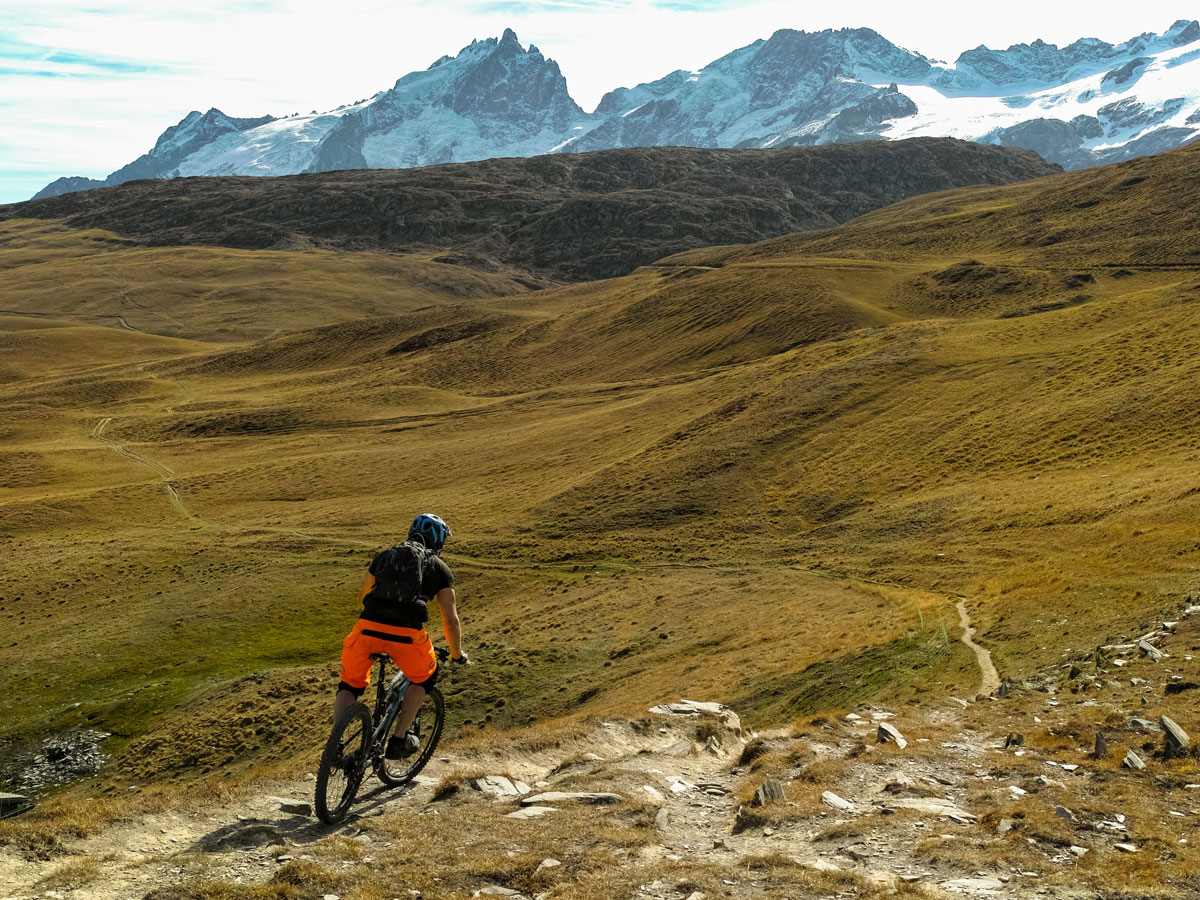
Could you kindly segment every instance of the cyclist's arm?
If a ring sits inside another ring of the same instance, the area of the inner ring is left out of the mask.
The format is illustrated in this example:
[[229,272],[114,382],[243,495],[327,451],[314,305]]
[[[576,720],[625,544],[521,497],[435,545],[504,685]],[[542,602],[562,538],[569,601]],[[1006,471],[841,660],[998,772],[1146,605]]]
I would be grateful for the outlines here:
[[375,576],[367,571],[361,584],[358,599],[359,605],[361,606],[366,596],[372,589],[375,583]]
[[435,598],[438,603],[442,615],[445,638],[453,658],[458,659],[462,657],[461,636],[461,624],[456,605],[456,594],[451,586],[438,591]]

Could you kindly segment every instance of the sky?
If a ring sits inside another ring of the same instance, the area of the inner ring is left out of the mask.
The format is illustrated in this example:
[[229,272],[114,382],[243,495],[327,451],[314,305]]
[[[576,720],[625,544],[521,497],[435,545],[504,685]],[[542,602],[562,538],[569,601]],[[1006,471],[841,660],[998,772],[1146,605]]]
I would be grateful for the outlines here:
[[507,27],[559,63],[575,101],[590,111],[609,88],[656,79],[678,68],[696,68],[783,27],[804,30],[869,26],[901,46],[944,61],[981,44],[998,48],[1039,38],[1062,45],[1084,36],[1118,42],[1145,31],[1162,32],[1178,19],[1197,17],[1194,1],[1146,0],[1136,4],[1090,4],[1084,16],[1079,5],[1015,0],[976,11],[956,0],[904,3],[888,0],[817,4],[776,0],[373,0],[188,0],[0,0],[0,203],[22,201],[62,174],[101,178],[150,149],[161,132],[193,110],[220,109],[232,116],[251,117],[329,109],[373,95],[404,75],[481,38],[497,36]]

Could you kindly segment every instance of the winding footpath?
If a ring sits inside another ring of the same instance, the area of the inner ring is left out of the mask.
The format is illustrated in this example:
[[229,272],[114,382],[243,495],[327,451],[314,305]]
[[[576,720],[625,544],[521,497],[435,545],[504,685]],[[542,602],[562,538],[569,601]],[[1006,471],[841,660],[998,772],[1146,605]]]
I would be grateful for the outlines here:
[[[148,468],[159,477],[157,483],[165,492],[172,507],[179,515],[195,526],[243,533],[260,532],[283,534],[324,543],[348,544],[366,547],[375,547],[372,543],[344,537],[332,537],[289,528],[266,526],[253,526],[249,527],[223,523],[202,517],[194,512],[183,499],[175,485],[177,474],[167,466],[138,452],[127,444],[104,434],[114,417],[108,416],[100,419],[90,432],[91,437],[110,446],[116,453],[124,458]],[[141,372],[151,379],[174,385],[183,396],[178,403],[164,408],[165,414],[176,415],[178,406],[192,402],[196,396],[186,384],[159,376],[142,368]]]
[[105,431],[114,418],[110,416],[100,419],[91,432],[93,438],[109,445],[118,455],[147,467],[159,476],[158,484],[165,491],[172,506],[182,517],[198,525],[209,526],[216,524],[195,515],[181,497],[174,484],[176,473],[166,466],[135,451],[128,445],[105,435]]
[[963,634],[961,639],[964,644],[974,652],[981,672],[981,683],[978,693],[986,695],[990,695],[1000,688],[1001,681],[990,652],[976,643],[973,639],[976,631],[971,623],[965,599],[959,599],[957,605]]

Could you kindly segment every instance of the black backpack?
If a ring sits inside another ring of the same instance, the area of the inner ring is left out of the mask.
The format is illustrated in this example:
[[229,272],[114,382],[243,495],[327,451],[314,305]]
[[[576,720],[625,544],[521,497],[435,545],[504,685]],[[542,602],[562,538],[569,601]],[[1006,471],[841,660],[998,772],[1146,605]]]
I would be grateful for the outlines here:
[[429,552],[420,542],[408,541],[383,551],[376,557],[374,565],[375,584],[371,592],[374,599],[400,605],[414,604],[425,607],[425,598],[422,588],[424,572]]

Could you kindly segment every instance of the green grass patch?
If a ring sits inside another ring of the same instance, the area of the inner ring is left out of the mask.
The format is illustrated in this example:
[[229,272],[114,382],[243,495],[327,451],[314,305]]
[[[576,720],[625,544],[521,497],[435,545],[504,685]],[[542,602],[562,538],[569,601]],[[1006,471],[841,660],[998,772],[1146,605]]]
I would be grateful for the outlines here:
[[910,632],[895,640],[811,664],[801,671],[746,684],[746,692],[735,705],[746,710],[751,720],[774,721],[810,715],[827,710],[849,709],[863,702],[902,699],[926,689],[935,678],[946,679],[962,646],[949,640],[941,627],[926,630]]

